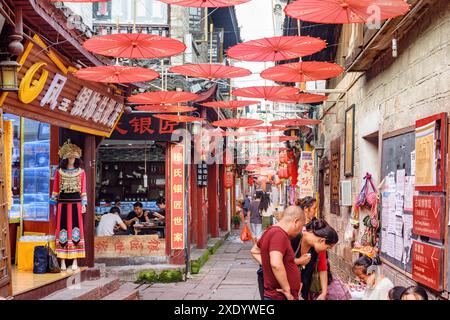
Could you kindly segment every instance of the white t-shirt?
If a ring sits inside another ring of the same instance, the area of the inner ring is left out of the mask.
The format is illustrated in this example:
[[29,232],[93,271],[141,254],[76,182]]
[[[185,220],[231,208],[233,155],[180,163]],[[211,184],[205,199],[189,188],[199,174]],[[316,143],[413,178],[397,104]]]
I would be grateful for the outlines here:
[[97,228],[97,236],[113,236],[114,234],[114,227],[119,224],[123,222],[119,215],[117,214],[112,213],[108,213],[103,215],[102,215],[101,219]]
[[394,286],[390,279],[386,277],[385,277],[372,289],[366,289],[362,299],[365,300],[389,300],[389,292]]

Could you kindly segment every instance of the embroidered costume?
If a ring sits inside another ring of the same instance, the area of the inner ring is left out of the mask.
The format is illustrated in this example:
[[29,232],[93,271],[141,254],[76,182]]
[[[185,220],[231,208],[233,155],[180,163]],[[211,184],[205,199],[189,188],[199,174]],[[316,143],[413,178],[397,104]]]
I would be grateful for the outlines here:
[[[85,258],[85,248],[82,213],[82,206],[87,205],[86,188],[86,180],[85,171],[80,168],[68,169],[60,168],[55,173],[51,203],[57,205],[56,249],[56,254],[58,258],[65,259]],[[59,152],[60,157],[64,159],[71,157],[81,158],[81,151],[76,145],[66,142]]]

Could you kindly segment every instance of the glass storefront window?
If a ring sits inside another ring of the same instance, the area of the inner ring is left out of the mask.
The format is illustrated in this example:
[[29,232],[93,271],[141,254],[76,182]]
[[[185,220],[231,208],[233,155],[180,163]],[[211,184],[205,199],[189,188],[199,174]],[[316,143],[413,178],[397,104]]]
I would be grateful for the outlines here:
[[12,157],[12,186],[13,204],[9,214],[10,221],[20,218],[22,209],[22,216],[24,220],[45,221],[49,221],[50,169],[50,124],[19,117],[14,115],[4,114],[5,120],[12,120],[14,129]]

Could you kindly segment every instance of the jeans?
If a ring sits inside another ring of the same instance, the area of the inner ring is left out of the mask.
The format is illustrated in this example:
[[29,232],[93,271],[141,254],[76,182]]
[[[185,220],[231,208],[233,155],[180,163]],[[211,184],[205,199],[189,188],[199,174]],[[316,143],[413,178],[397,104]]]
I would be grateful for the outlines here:
[[272,301],[273,299],[269,297],[264,296],[263,299],[264,300],[268,300]]

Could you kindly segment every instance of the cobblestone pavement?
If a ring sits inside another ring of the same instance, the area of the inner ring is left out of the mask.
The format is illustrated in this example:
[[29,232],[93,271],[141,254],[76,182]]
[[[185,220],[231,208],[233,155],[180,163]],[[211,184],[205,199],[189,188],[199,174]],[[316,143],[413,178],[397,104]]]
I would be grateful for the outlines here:
[[140,288],[140,295],[142,300],[236,300],[240,299],[247,300],[260,300],[257,283],[256,271],[258,267],[256,262],[251,258],[250,251],[252,245],[251,241],[244,243],[236,243],[235,239],[239,236],[235,232],[224,243],[200,270],[199,274],[194,275],[185,282],[164,284],[160,283],[154,284],[149,287],[144,286]]

